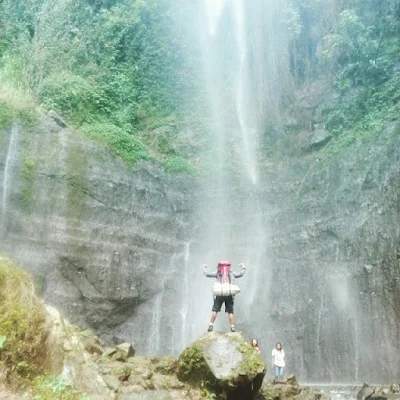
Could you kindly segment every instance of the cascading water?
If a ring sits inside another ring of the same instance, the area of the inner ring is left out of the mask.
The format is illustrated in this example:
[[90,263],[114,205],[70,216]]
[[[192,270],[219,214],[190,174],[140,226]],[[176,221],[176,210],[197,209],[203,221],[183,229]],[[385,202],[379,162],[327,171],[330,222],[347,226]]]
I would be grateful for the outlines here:
[[256,184],[256,156],[254,148],[257,145],[256,140],[250,133],[254,133],[254,125],[249,117],[248,113],[251,97],[247,92],[249,88],[248,79],[248,73],[245,30],[244,6],[242,0],[238,0],[233,3],[236,39],[236,43],[238,54],[238,69],[236,81],[236,102],[237,114],[240,125],[240,131],[242,135],[242,141],[243,147],[242,155],[243,163],[253,184]]
[[189,270],[190,266],[189,262],[190,258],[190,247],[191,243],[190,241],[185,244],[184,261],[184,267],[182,283],[183,283],[182,294],[182,306],[180,311],[180,315],[182,320],[181,333],[181,347],[182,349],[186,346],[187,342],[187,321],[189,306],[189,295],[190,297],[189,288]]
[[148,349],[149,353],[154,354],[161,354],[163,345],[162,340],[162,328],[163,320],[165,316],[163,312],[163,302],[165,294],[167,280],[169,280],[173,274],[175,265],[177,259],[176,254],[173,254],[167,270],[164,274],[161,281],[160,290],[156,298],[152,312],[151,330],[150,332],[148,344],[149,344]]
[[17,148],[17,144],[19,131],[19,126],[16,122],[12,125],[11,132],[8,147],[5,160],[5,164],[3,172],[3,182],[2,201],[0,219],[1,224],[0,237],[4,237],[6,230],[7,224],[8,202],[9,192],[11,180],[12,167],[12,163],[15,157],[15,153]]
[[[183,251],[172,255],[169,263],[160,281],[159,289],[154,302],[150,310],[151,318],[148,342],[147,352],[152,355],[179,354],[187,344],[188,337],[190,329],[188,322],[190,295],[190,284],[189,277],[191,240],[184,244]],[[179,293],[179,313],[169,314],[165,311],[166,303],[173,301],[174,293]],[[182,328],[176,329],[177,325]]]
[[[205,180],[198,211],[201,219],[196,253],[192,252],[191,258],[196,266],[206,262],[210,269],[214,269],[219,259],[232,258],[234,270],[240,261],[248,265],[248,271],[239,283],[243,290],[237,301],[238,316],[237,323],[244,329],[254,329],[254,321],[250,319],[248,310],[253,307],[252,318],[266,320],[266,315],[261,315],[259,307],[254,307],[261,298],[267,307],[270,271],[266,252],[267,224],[260,200],[261,194],[259,182],[258,159],[261,133],[265,127],[265,118],[260,116],[256,109],[263,109],[265,98],[258,92],[256,80],[265,81],[264,74],[268,73],[271,80],[276,80],[277,70],[268,70],[268,64],[260,54],[255,55],[255,50],[263,47],[263,43],[254,43],[263,39],[263,34],[257,31],[266,27],[252,21],[254,11],[244,0],[230,1],[216,1],[204,0],[199,12],[199,35],[202,51],[204,86],[207,90],[210,126],[213,144],[211,153],[214,172]],[[205,279],[199,268],[190,270],[189,282],[191,295],[189,321],[190,333],[185,335],[190,342],[202,333],[207,325],[212,302],[210,281],[199,287],[199,282]],[[226,319],[222,313],[216,324],[217,329],[226,329]],[[263,12],[272,13],[276,10],[268,1]],[[259,65],[254,65],[255,58],[259,61]],[[275,97],[274,102],[279,102],[279,96]]]

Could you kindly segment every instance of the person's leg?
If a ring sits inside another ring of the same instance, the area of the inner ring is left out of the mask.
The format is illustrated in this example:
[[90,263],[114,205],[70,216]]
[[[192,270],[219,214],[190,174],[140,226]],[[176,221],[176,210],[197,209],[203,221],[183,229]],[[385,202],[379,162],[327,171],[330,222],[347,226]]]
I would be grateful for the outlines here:
[[279,367],[276,365],[274,365],[275,377],[276,382],[279,378]]
[[213,305],[211,317],[208,329],[208,330],[210,333],[213,329],[213,325],[217,317],[217,315],[221,308],[223,302],[223,298],[219,296],[216,296],[214,299],[214,303]]
[[218,313],[213,311],[211,315],[210,324],[213,324],[215,321],[217,317],[217,315]]
[[234,305],[233,296],[229,296],[225,298],[225,310],[228,314],[228,319],[230,324],[231,332],[235,332],[234,317]]
[[279,370],[280,375],[280,379],[284,378],[283,377],[283,375],[284,367],[280,367],[280,372]]

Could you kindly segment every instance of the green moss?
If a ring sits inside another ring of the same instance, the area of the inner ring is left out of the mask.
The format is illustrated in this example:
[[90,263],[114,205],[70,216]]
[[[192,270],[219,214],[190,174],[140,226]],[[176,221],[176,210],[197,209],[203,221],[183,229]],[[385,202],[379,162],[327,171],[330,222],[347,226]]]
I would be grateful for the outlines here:
[[163,164],[167,172],[172,173],[189,173],[194,174],[195,170],[191,165],[188,160],[185,159],[179,156],[173,156],[166,159]]
[[44,345],[46,338],[44,327],[45,320],[43,307],[39,301],[35,298],[33,284],[28,274],[21,270],[6,258],[0,257],[0,336],[5,338],[2,349],[0,349],[0,362],[6,367],[6,374],[2,374],[9,382],[16,378],[31,378],[42,370],[42,361],[44,357]]
[[39,296],[43,295],[45,287],[46,280],[45,276],[41,275],[37,276],[35,276],[34,279],[35,294]]
[[179,358],[177,375],[180,381],[186,382],[195,386],[207,387],[215,387],[216,383],[217,383],[208,366],[203,356],[202,352],[199,348],[195,346],[190,347],[186,348]]
[[123,366],[113,368],[109,373],[119,379],[121,382],[124,381],[128,380],[128,379],[131,374],[131,369],[130,367],[121,365]]
[[20,202],[22,210],[26,213],[30,213],[34,205],[35,174],[37,166],[35,160],[29,157],[24,157],[23,164],[21,170],[21,185],[22,187],[20,195]]
[[238,351],[245,355],[245,356],[239,367],[239,375],[245,375],[249,377],[254,378],[258,374],[264,370],[266,370],[266,367],[262,359],[258,353],[251,346],[251,345],[246,342],[241,342],[237,347]]
[[13,110],[11,108],[8,104],[1,102],[0,103],[0,130],[8,128],[11,124],[13,120],[14,116]]
[[71,400],[88,400],[88,397],[83,393],[72,388],[65,380],[62,376],[56,376],[38,376],[33,382],[32,391],[35,400],[52,400],[56,399]]
[[25,126],[32,126],[36,123],[37,119],[37,113],[33,105],[34,104],[28,105],[16,106],[11,102],[2,101],[0,97],[0,130],[6,129],[10,126],[13,121],[18,120]]
[[177,362],[173,357],[167,356],[160,359],[159,359],[154,368],[155,371],[159,373],[167,375],[176,373]]
[[133,134],[129,134],[119,127],[109,123],[97,122],[95,123],[83,125],[80,130],[85,136],[100,143],[110,149],[113,154],[121,158],[126,163],[131,166],[141,159],[148,160],[152,157],[149,156],[148,150],[142,141]]

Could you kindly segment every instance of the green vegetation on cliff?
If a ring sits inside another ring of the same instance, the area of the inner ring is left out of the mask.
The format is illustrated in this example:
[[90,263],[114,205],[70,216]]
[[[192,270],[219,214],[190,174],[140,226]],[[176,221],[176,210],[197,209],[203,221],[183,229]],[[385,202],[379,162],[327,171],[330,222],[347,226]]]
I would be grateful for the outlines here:
[[[181,123],[184,119],[182,112],[192,96],[194,82],[190,77],[191,61],[185,52],[185,21],[182,15],[187,6],[166,0],[134,1],[96,1],[76,0],[69,2],[62,0],[27,0],[23,6],[12,0],[5,0],[0,3],[0,71],[13,70],[12,65],[18,65],[12,76],[26,92],[30,92],[46,110],[54,109],[70,123],[92,139],[99,140],[129,164],[133,164],[139,159],[148,159],[150,151],[154,159],[166,164],[170,171],[190,170],[188,163],[182,162],[177,169],[176,162],[168,163],[168,155],[156,147],[152,148],[143,135],[171,120],[171,116]],[[8,125],[17,115],[0,96],[0,128]]]
[[0,349],[0,365],[6,370],[3,376],[7,382],[12,382],[14,378],[31,378],[38,374],[42,369],[42,362],[45,355],[43,349],[46,338],[44,327],[45,318],[43,309],[41,303],[35,298],[33,284],[28,274],[18,268],[7,259],[2,257],[0,259],[0,335],[2,345]]
[[25,125],[32,125],[36,120],[36,116],[37,114],[35,104],[32,97],[27,94],[25,90],[21,90],[9,84],[3,84],[1,74],[0,75],[0,130],[8,128],[14,120],[20,120]]
[[335,98],[323,106],[323,121],[327,130],[332,133],[332,139],[328,146],[335,153],[359,140],[375,140],[388,124],[400,116],[400,55],[400,0],[389,0],[382,2],[371,0],[333,1],[329,5],[319,0],[292,0],[288,7],[286,21],[293,35],[290,45],[292,71],[296,81],[308,84],[317,79],[326,79],[332,82],[332,88],[336,93]]
[[[22,3],[11,0],[3,0],[0,4],[0,130],[16,118],[32,120],[35,99],[45,110],[54,109],[89,138],[99,141],[130,165],[141,159],[157,161],[171,172],[191,171],[210,150],[208,138],[211,126],[207,116],[205,90],[200,86],[202,65],[199,36],[194,18],[198,10],[196,2],[164,0],[72,0],[28,0]],[[399,115],[400,81],[399,64],[400,0],[377,1],[373,0],[334,0],[327,3],[320,0],[282,0],[280,36],[288,35],[287,55],[291,72],[280,85],[298,88],[311,83],[317,79],[331,82],[331,91],[336,93],[335,99],[324,105],[322,122],[332,135],[330,146],[340,149],[358,140],[376,138],[385,126]],[[293,133],[275,126],[263,132],[266,145],[259,157],[264,159],[280,153],[281,141],[271,134],[271,129],[288,136]],[[233,114],[235,100],[223,93],[223,112]],[[197,132],[189,140],[183,132],[189,125]],[[217,66],[225,76],[233,75],[228,66]],[[282,113],[293,97],[283,100]]]

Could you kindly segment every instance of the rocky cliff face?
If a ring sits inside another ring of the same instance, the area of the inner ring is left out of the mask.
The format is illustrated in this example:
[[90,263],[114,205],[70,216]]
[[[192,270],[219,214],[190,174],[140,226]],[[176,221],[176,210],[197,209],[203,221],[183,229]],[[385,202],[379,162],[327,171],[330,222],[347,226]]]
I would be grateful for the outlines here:
[[398,123],[391,123],[382,134],[378,141],[354,145],[338,156],[331,156],[326,159],[313,155],[303,157],[286,165],[282,165],[266,176],[265,197],[270,206],[269,217],[272,241],[269,253],[272,260],[272,278],[270,292],[270,308],[266,310],[274,328],[273,341],[282,341],[288,355],[288,368],[295,368],[306,379],[319,381],[348,382],[365,380],[376,381],[398,378],[400,367],[399,349],[400,329],[400,201],[400,133]]
[[[400,369],[400,301],[399,168],[400,138],[398,125],[394,123],[387,127],[378,142],[353,145],[338,156],[320,157],[318,151],[266,167],[257,187],[245,185],[234,176],[226,187],[213,191],[199,178],[166,174],[149,163],[130,169],[99,146],[60,126],[52,118],[42,117],[38,127],[30,131],[15,126],[3,134],[0,168],[3,185],[1,252],[5,252],[33,273],[47,301],[63,310],[74,323],[92,327],[107,340],[133,340],[138,354],[177,354],[206,328],[211,299],[210,291],[198,267],[210,250],[219,246],[208,230],[209,220],[204,218],[202,211],[224,197],[227,209],[217,228],[229,257],[250,264],[241,284],[242,292],[236,300],[238,325],[247,335],[259,338],[266,361],[275,341],[282,341],[287,354],[287,370],[309,380],[351,382],[364,380],[379,381],[396,378]],[[261,239],[250,224],[259,219],[269,229]],[[256,260],[243,260],[243,254],[255,254],[263,261],[254,274]],[[241,235],[254,239],[243,243]],[[242,210],[252,210],[251,217]],[[255,207],[248,206],[249,201],[254,201]]]
[[0,167],[2,183],[2,236],[0,242],[0,251],[7,254],[31,272],[35,277],[40,290],[48,302],[58,307],[79,325],[92,327],[100,333],[108,333],[135,314],[138,306],[155,298],[161,290],[167,268],[182,261],[177,255],[184,253],[188,232],[189,207],[193,183],[186,176],[168,175],[150,164],[143,164],[133,169],[126,167],[123,162],[111,156],[107,150],[85,139],[51,118],[42,115],[37,127],[30,129],[22,128],[16,123],[8,130],[2,133],[2,145],[0,155]]

